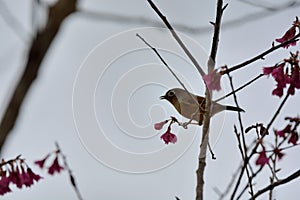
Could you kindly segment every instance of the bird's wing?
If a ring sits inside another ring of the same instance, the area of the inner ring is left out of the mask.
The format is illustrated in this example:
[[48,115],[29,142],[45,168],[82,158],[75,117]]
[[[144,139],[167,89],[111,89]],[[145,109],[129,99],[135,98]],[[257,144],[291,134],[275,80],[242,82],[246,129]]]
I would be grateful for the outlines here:
[[191,119],[195,120],[199,122],[199,120],[201,117],[202,113],[200,109],[197,104],[193,101],[192,103],[188,101],[181,101],[180,104],[180,111],[178,111],[181,115],[189,119]]

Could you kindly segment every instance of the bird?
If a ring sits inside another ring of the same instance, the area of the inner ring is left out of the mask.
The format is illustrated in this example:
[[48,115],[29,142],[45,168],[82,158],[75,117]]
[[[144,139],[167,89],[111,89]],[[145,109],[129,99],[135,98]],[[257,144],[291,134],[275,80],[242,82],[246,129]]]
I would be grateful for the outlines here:
[[[180,88],[174,88],[169,90],[164,94],[166,95],[160,96],[161,101],[162,100],[166,100],[172,104],[175,108],[179,114],[180,114],[186,118],[197,121],[199,126],[201,126],[203,122],[203,116],[205,112],[205,98],[191,93],[189,93],[185,90]],[[238,107],[224,105],[214,102],[212,102],[211,116],[212,116],[222,111],[227,110],[241,112],[245,112],[244,110]],[[197,100],[197,104],[195,100]]]

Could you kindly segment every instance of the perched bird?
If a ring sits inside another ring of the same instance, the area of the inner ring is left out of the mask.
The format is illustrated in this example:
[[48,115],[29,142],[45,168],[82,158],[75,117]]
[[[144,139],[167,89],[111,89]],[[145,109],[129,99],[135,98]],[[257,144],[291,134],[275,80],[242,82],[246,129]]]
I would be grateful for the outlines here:
[[[191,93],[191,95],[183,89],[179,88],[173,88],[166,92],[167,93],[159,98],[161,99],[165,99],[171,103],[181,115],[189,119],[190,119],[197,121],[201,126],[203,122],[203,116],[205,112],[205,98],[200,96],[195,95]],[[211,117],[215,114],[224,110],[228,110],[240,112],[246,112],[242,109],[237,107],[231,106],[222,105],[214,102],[212,102]],[[197,104],[195,100],[197,100],[198,104]]]

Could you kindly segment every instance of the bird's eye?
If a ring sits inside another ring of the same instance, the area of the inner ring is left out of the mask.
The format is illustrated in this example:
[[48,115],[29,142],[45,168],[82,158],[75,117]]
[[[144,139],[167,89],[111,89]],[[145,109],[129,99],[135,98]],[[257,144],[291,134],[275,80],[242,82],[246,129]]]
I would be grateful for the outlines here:
[[168,96],[170,96],[170,97],[175,95],[175,92],[173,91],[169,91]]

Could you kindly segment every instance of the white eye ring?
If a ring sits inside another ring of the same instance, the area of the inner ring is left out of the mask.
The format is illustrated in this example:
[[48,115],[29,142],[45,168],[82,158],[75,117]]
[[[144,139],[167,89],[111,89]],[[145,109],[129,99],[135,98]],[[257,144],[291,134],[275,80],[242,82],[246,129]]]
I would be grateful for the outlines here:
[[170,97],[175,95],[175,92],[173,91],[169,91],[168,96],[170,96]]

